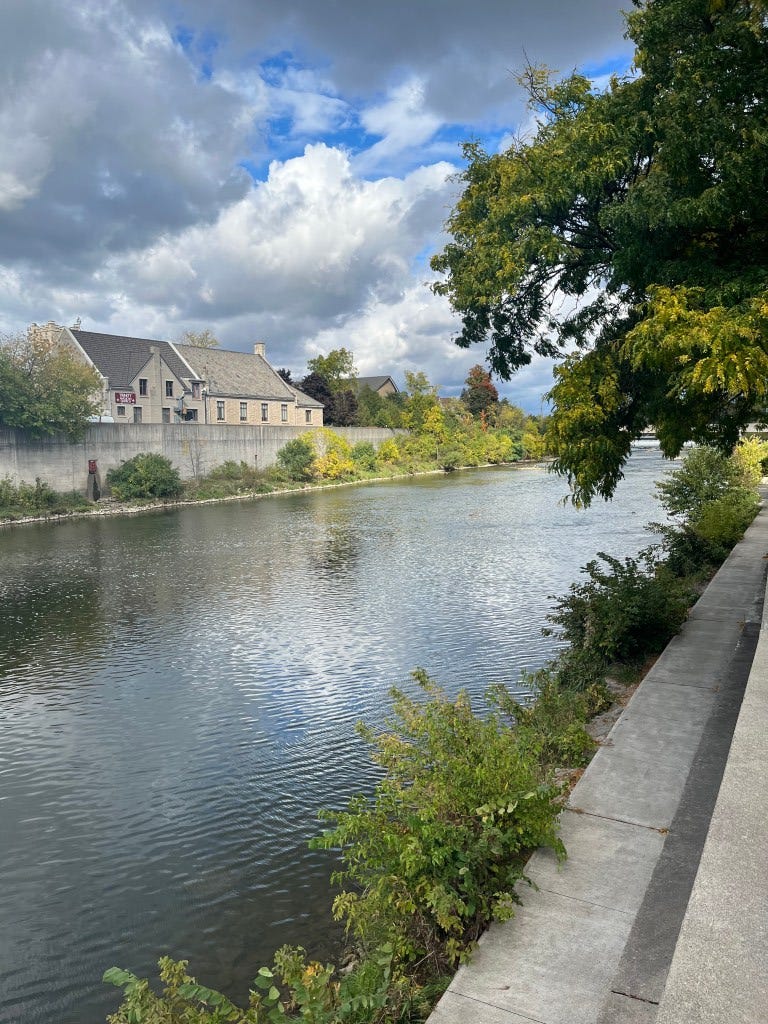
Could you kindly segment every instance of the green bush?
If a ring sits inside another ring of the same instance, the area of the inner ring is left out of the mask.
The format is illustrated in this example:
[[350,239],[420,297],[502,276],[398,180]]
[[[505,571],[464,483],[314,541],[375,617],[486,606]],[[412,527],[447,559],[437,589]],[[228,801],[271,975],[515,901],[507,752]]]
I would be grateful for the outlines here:
[[533,673],[523,673],[518,685],[533,692],[531,703],[521,703],[503,686],[492,687],[488,694],[493,704],[512,721],[516,728],[516,738],[521,749],[547,770],[580,768],[587,764],[597,746],[584,727],[587,720],[610,705],[610,699],[604,685],[596,685],[581,693],[560,686],[554,666],[550,666]]
[[370,442],[361,441],[353,446],[350,453],[351,458],[356,468],[366,472],[370,472],[375,471],[377,463],[376,454],[373,444]]
[[118,468],[109,470],[105,478],[113,496],[119,500],[126,501],[136,499],[169,499],[177,497],[182,493],[183,487],[178,471],[173,467],[168,459],[160,455],[151,453],[142,453],[123,463]]
[[0,480],[0,519],[13,520],[31,516],[52,515],[62,515],[89,508],[89,503],[83,495],[76,492],[59,493],[38,477],[33,485],[22,482],[15,486],[7,476]]
[[323,818],[334,826],[311,844],[315,848],[341,848],[343,867],[334,880],[350,887],[335,897],[334,910],[366,952],[390,943],[398,961],[417,973],[438,973],[457,966],[492,918],[508,918],[517,899],[514,889],[530,852],[540,845],[552,847],[560,857],[564,851],[556,832],[556,788],[543,782],[537,759],[524,753],[516,741],[515,731],[494,713],[485,718],[474,715],[465,693],[452,702],[421,670],[412,674],[427,697],[420,704],[398,689],[392,691],[393,709],[388,731],[377,735],[361,726],[360,732],[373,748],[373,758],[386,772],[372,799],[356,797],[345,812],[324,812]]
[[698,519],[705,505],[719,498],[728,490],[742,486],[742,471],[730,458],[717,449],[705,446],[699,446],[688,451],[681,466],[656,485],[659,501],[670,515],[681,517],[687,522]]
[[290,441],[277,453],[277,464],[290,479],[302,481],[310,480],[313,475],[313,469],[316,455],[314,447],[310,439],[303,435]]
[[[585,582],[572,584],[568,594],[556,600],[553,613],[547,617],[557,628],[558,635],[570,645],[569,653],[589,669],[585,683],[594,682],[595,672],[614,661],[629,663],[636,662],[648,654],[659,652],[679,629],[685,619],[692,595],[687,585],[662,565],[655,563],[649,552],[642,552],[637,560],[628,556],[622,561],[602,553],[597,555],[608,569],[601,569],[597,559],[590,562],[583,568],[589,579]],[[571,673],[561,681],[576,685],[571,665]]]
[[704,506],[697,520],[693,526],[695,533],[716,550],[722,552],[721,559],[726,557],[731,548],[740,540],[748,526],[756,514],[759,506],[759,500],[756,494],[743,488],[729,492]]

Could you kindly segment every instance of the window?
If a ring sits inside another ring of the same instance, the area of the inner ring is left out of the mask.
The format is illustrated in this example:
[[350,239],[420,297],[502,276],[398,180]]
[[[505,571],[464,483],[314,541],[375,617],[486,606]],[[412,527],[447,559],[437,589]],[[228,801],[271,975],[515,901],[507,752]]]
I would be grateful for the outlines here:
[[118,405],[117,408],[117,415],[119,416],[123,416],[123,418],[126,414],[126,407],[123,405]]
[[133,419],[134,423],[142,423],[142,408],[139,406],[134,406],[133,415]]
[[307,423],[311,423],[312,412],[310,409],[306,409],[308,410],[305,410],[305,422]]
[[222,400],[216,402],[217,416],[217,421],[223,421],[225,418],[225,402]]
[[171,411],[169,407],[162,407],[162,423],[171,423]]
[[186,420],[189,422],[198,422],[198,409],[188,409],[186,412]]
[[281,422],[288,422],[288,408],[287,404],[281,404]]
[[240,402],[240,421],[247,421],[248,415],[248,411],[247,402]]
[[261,403],[261,422],[268,422],[268,418],[269,410],[268,403]]
[[199,400],[201,396],[201,386],[200,382],[192,382],[191,388],[192,392],[192,398]]
[[165,397],[173,397],[173,380],[165,380]]
[[139,396],[148,396],[148,380],[145,378],[139,378]]

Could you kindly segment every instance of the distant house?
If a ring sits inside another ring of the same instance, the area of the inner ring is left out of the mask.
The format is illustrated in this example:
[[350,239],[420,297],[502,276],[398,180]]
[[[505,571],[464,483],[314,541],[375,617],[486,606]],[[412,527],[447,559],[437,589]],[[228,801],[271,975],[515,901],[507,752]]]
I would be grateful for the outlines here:
[[256,343],[253,353],[179,345],[165,341],[106,334],[65,327],[50,322],[42,326],[32,325],[29,331],[65,347],[97,371],[103,385],[98,399],[101,419],[106,421],[142,423],[173,423],[192,422],[231,425],[255,424],[317,426],[323,425],[323,405],[286,383],[266,361],[264,343]]
[[383,397],[390,395],[399,393],[399,389],[390,375],[383,375],[381,376],[360,377],[349,379],[346,383],[352,388],[358,392],[366,388],[368,388]]

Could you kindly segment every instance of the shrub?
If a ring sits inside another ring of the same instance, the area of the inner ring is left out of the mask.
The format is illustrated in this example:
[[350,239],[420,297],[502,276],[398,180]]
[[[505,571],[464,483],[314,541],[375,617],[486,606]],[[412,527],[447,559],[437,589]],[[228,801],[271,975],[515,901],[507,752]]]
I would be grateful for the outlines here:
[[123,463],[118,468],[109,470],[106,479],[113,495],[120,500],[160,498],[167,499],[179,496],[182,491],[182,483],[178,471],[173,467],[168,459],[160,455],[151,453],[142,453]]
[[378,461],[382,463],[393,463],[398,461],[400,457],[400,451],[395,441],[391,439],[387,439],[379,445],[376,455]]
[[722,551],[721,559],[725,557],[730,549],[740,540],[748,526],[756,514],[759,506],[759,500],[756,494],[743,488],[728,492],[721,497],[704,506],[693,528],[696,534],[715,549]]
[[373,443],[363,441],[357,443],[351,450],[350,455],[355,466],[361,470],[368,472],[375,471],[377,458]]
[[388,731],[379,735],[361,727],[361,734],[372,745],[374,759],[386,772],[372,799],[356,797],[345,812],[325,812],[322,817],[334,826],[311,844],[316,848],[342,848],[343,867],[334,880],[352,886],[335,897],[334,912],[367,951],[390,942],[398,962],[409,963],[414,971],[438,973],[457,965],[492,918],[508,918],[517,899],[514,890],[530,851],[542,844],[564,854],[556,832],[555,787],[542,783],[537,761],[521,752],[513,730],[495,713],[484,719],[474,715],[466,693],[452,701],[420,670],[412,674],[427,697],[425,703],[418,703],[399,690],[392,690],[393,712]]
[[310,480],[314,473],[314,465],[316,456],[315,449],[309,437],[305,435],[290,441],[279,450],[277,456],[277,464],[291,480]]
[[90,504],[83,495],[76,492],[59,493],[38,477],[33,485],[22,482],[15,486],[7,476],[0,480],[0,519],[20,519],[28,516],[51,515],[61,515],[88,508]]
[[316,459],[315,468],[318,476],[325,479],[336,480],[347,478],[353,474],[355,467],[351,458],[345,456],[336,450],[330,450]]
[[523,751],[535,759],[544,769],[581,768],[589,761],[597,745],[584,728],[587,720],[611,704],[605,686],[596,686],[582,692],[560,687],[554,665],[549,666],[533,673],[523,673],[519,685],[535,694],[530,703],[521,703],[504,686],[496,685],[489,690],[489,700],[515,724],[517,741]]
[[764,470],[764,465],[768,457],[768,443],[755,438],[744,438],[735,448],[732,457],[739,473],[741,483],[743,487],[754,490],[760,484]]
[[681,466],[656,485],[658,498],[669,514],[681,517],[686,521],[697,520],[706,504],[719,498],[727,491],[741,485],[741,471],[735,463],[720,451],[706,446],[699,446],[688,451]]
[[679,629],[685,619],[692,595],[686,584],[677,578],[662,565],[656,564],[649,552],[642,552],[637,560],[628,556],[622,561],[602,553],[597,556],[608,568],[603,570],[597,560],[590,561],[584,569],[589,579],[585,582],[572,584],[568,594],[556,600],[555,609],[547,618],[559,628],[559,636],[570,644],[571,665],[565,657],[565,675],[560,678],[569,685],[578,685],[573,662],[588,669],[586,684],[594,682],[596,671],[614,661],[633,663],[648,654],[660,651]]

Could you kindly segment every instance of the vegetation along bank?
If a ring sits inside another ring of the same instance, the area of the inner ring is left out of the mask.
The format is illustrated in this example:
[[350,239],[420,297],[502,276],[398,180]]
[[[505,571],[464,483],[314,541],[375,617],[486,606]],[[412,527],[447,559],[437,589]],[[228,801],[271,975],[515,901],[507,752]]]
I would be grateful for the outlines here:
[[[409,389],[390,404],[399,416],[397,432],[376,446],[368,440],[352,444],[327,426],[306,432],[287,441],[277,453],[276,465],[259,469],[243,461],[229,460],[208,473],[185,481],[168,459],[158,453],[142,452],[106,473],[105,488],[109,500],[128,512],[151,503],[209,500],[274,492],[306,487],[387,478],[489,464],[508,464],[528,459],[540,459],[546,454],[545,419],[530,415],[496,396],[478,404],[470,386],[462,399],[441,400],[423,374],[408,374]],[[8,477],[0,482],[0,521],[57,516],[92,510],[93,506],[81,492],[58,493],[43,480],[15,485]],[[489,375],[477,367],[484,380]]]

